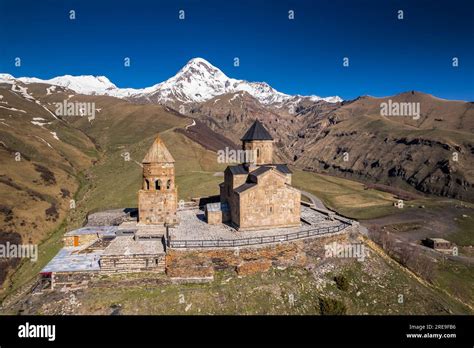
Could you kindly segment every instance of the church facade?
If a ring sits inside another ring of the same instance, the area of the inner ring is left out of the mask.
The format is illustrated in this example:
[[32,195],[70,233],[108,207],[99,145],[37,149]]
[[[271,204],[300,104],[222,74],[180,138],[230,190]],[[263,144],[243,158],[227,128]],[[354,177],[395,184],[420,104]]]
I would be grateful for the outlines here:
[[[259,229],[300,226],[300,205],[301,195],[300,191],[291,186],[292,173],[286,164],[273,164],[273,138],[261,123],[257,119],[241,139],[243,150],[252,151],[253,156],[249,156],[244,163],[227,167],[224,173],[224,182],[220,184],[220,192],[221,210],[228,210],[230,214],[221,214],[227,216],[233,226],[240,231]],[[227,222],[224,217],[222,222]]]

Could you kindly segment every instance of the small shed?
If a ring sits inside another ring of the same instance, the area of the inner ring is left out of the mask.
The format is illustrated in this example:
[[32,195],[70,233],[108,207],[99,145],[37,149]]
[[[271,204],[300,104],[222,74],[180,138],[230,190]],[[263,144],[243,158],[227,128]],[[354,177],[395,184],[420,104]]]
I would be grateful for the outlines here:
[[206,220],[209,224],[213,225],[220,224],[224,222],[230,221],[230,211],[227,203],[216,202],[218,203],[210,203],[206,204],[205,212]]
[[116,226],[89,226],[66,232],[63,239],[65,247],[77,247],[86,245],[91,243],[99,238],[109,237],[111,238],[115,237],[118,227]]
[[453,243],[447,240],[440,238],[427,238],[425,241],[425,245],[435,250],[445,252],[451,252],[453,249]]

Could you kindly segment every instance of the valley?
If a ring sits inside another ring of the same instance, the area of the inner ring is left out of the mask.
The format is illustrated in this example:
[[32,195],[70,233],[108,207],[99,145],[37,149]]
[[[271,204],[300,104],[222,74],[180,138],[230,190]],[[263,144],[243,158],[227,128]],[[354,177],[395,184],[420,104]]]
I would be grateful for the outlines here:
[[[31,300],[30,313],[48,314],[109,313],[117,309],[121,314],[197,314],[226,313],[319,314],[325,297],[337,299],[333,307],[348,314],[385,314],[382,298],[402,293],[411,298],[406,306],[390,305],[390,314],[472,313],[474,303],[472,254],[473,180],[473,103],[443,100],[418,92],[409,92],[390,97],[394,101],[421,102],[421,119],[381,116],[379,104],[389,98],[361,97],[352,101],[283,95],[266,85],[251,85],[253,89],[236,82],[237,90],[207,88],[207,98],[180,98],[188,89],[181,84],[192,76],[202,74],[200,81],[208,81],[207,74],[220,76],[208,62],[198,60],[183,69],[167,87],[134,95],[118,91],[111,97],[109,89],[91,91],[71,83],[47,84],[42,81],[0,79],[0,239],[6,241],[39,244],[39,260],[34,264],[27,260],[3,262],[0,276],[2,304],[1,312],[26,313],[25,302]],[[387,229],[403,243],[418,243],[421,238],[436,236],[451,239],[460,246],[460,256],[467,257],[467,263],[432,255],[437,271],[431,282],[423,283],[410,275],[394,261],[388,261],[376,253],[368,264],[355,265],[339,260],[324,262],[316,257],[308,262],[305,269],[272,270],[269,274],[241,278],[222,272],[213,283],[180,286],[144,276],[135,280],[104,278],[95,287],[70,294],[49,294],[56,305],[46,306],[30,293],[39,271],[61,247],[63,233],[84,224],[87,214],[107,209],[135,206],[142,173],[141,160],[156,134],[160,134],[176,161],[176,180],[180,199],[188,201],[192,198],[217,194],[225,166],[216,160],[218,149],[238,147],[239,135],[252,123],[257,115],[277,140],[277,160],[290,163],[295,186],[316,196],[329,208],[344,216],[356,219],[371,230]],[[55,115],[55,104],[65,102],[94,103],[96,110],[95,118]],[[349,290],[339,290],[333,278],[343,272],[349,280]],[[179,291],[184,288],[189,293],[187,305],[178,302]],[[143,295],[142,284],[150,294],[142,304],[136,304]],[[298,300],[291,306],[286,298],[293,292]],[[72,295],[81,305],[70,310]],[[404,200],[403,210],[393,206],[400,199]],[[375,295],[366,290],[375,286],[380,292]],[[176,302],[176,306],[164,308],[166,301]],[[296,278],[302,285],[301,290],[293,284]],[[100,296],[105,287],[111,296]],[[115,281],[125,286],[114,290]],[[238,299],[249,298],[248,305]]]

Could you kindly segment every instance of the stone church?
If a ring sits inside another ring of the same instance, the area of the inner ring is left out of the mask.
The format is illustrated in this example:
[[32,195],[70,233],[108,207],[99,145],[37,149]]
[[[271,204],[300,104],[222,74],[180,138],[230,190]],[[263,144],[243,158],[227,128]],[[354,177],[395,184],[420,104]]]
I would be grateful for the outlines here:
[[143,169],[143,176],[142,189],[138,191],[139,225],[172,225],[178,222],[176,213],[177,209],[177,188],[175,184],[175,180],[174,159],[159,136],[157,137],[150,148],[142,161]]
[[[258,119],[252,125],[241,139],[243,149],[247,155],[243,163],[227,167],[224,173],[224,182],[220,184],[220,202],[206,205],[206,217],[209,224],[229,223],[236,229],[240,231],[300,226],[300,205],[301,195],[300,191],[291,186],[292,174],[286,164],[273,164],[273,138]],[[177,188],[175,184],[174,159],[161,139],[157,137],[142,162],[143,168],[143,177],[142,188],[138,194],[139,218],[138,225],[160,225],[172,226],[179,223],[177,216]]]
[[224,182],[220,184],[220,207],[209,207],[206,212],[209,221],[217,222],[211,215],[221,214],[223,223],[229,221],[234,227],[240,231],[270,228],[291,227],[300,226],[300,205],[301,195],[300,191],[291,186],[292,173],[285,164],[273,164],[273,138],[265,128],[260,121],[256,120],[241,139],[242,147],[246,154],[253,153],[253,156],[247,156],[244,163],[227,167],[224,173]]

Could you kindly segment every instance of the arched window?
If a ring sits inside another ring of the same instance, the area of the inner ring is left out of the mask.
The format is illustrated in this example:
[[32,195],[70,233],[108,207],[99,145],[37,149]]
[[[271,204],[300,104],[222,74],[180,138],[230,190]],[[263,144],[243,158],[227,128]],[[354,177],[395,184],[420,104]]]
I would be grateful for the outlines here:
[[167,180],[167,183],[166,188],[169,189],[170,189],[171,185],[171,180],[169,180],[171,179]]
[[159,179],[155,181],[155,189],[157,190],[161,190],[161,182]]
[[150,188],[150,184],[148,179],[145,179],[145,182],[146,190],[149,190]]
[[257,158],[260,158],[260,148],[257,148],[256,152],[257,156]]

